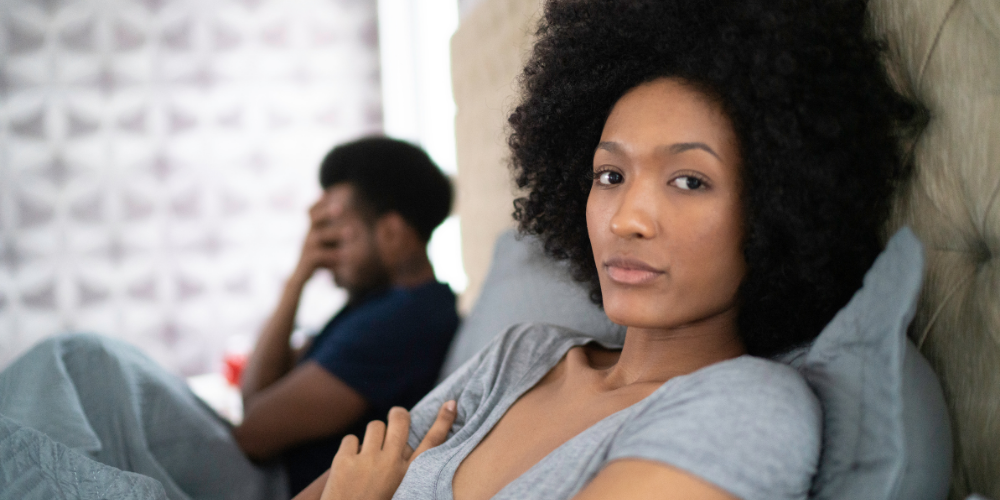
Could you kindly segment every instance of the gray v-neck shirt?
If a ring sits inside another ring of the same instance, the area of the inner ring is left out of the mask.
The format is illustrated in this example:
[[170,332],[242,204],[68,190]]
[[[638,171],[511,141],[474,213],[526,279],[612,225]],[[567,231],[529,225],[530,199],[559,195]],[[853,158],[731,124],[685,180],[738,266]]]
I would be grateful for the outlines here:
[[[500,491],[494,499],[570,499],[609,463],[617,459],[634,458],[660,462],[687,471],[745,500],[805,499],[817,466],[821,437],[821,411],[819,403],[800,375],[793,368],[760,358],[741,356],[671,379],[643,400],[607,417],[566,442]],[[413,408],[409,443],[414,449],[432,424],[442,403],[455,398],[458,416],[445,443],[422,454],[411,465],[393,499],[429,499],[452,500],[452,481],[459,464],[477,446],[515,401],[535,384],[559,362],[570,348],[594,341],[581,333],[550,325],[528,324],[512,327],[438,386]]]

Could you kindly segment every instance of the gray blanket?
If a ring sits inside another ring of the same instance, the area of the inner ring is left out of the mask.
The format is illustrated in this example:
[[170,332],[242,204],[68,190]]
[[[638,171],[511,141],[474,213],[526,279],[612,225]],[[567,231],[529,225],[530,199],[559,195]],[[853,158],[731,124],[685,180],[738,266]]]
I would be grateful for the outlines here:
[[281,466],[252,464],[235,444],[228,425],[192,394],[183,380],[167,373],[134,348],[123,343],[92,335],[62,336],[40,343],[0,374],[0,498],[35,499],[168,499],[175,500],[221,499],[280,499],[288,497],[285,480]]
[[154,479],[137,474],[127,472],[96,462],[60,443],[33,429],[21,426],[0,414],[0,499],[87,499],[166,500],[166,495],[162,485]]

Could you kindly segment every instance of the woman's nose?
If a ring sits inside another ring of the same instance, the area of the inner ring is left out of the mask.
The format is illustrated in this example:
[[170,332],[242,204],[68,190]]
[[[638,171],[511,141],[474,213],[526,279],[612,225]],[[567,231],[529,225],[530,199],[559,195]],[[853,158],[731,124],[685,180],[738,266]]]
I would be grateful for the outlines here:
[[622,238],[638,238],[647,239],[653,237],[656,233],[656,222],[654,214],[654,204],[647,191],[641,186],[632,185],[624,192],[622,202],[611,218],[611,230],[613,234]]

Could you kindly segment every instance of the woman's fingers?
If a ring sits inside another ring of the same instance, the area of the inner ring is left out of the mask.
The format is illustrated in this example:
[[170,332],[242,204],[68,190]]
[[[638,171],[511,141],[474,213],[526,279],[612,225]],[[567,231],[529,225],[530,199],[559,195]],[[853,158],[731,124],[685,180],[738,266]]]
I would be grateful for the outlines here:
[[[409,449],[407,442],[411,420],[409,412],[402,408],[394,407],[389,412],[386,423],[375,421],[369,423],[359,452],[358,438],[350,434],[342,440],[340,449],[334,458],[328,480],[323,488],[321,500],[374,498],[389,499],[399,486],[410,464]],[[456,406],[453,400],[442,406],[434,423],[418,449],[418,454],[431,447],[439,445],[445,440],[456,415]],[[315,484],[309,490],[312,495],[317,489]]]
[[408,411],[400,407],[394,407],[390,409],[388,416],[388,423],[383,448],[384,451],[393,453],[401,457],[404,457],[404,450],[406,449],[410,426],[410,415]]
[[341,442],[340,446],[336,455],[346,454],[344,455],[357,454],[359,451],[359,439],[354,434],[349,434],[344,437]]
[[366,428],[364,440],[362,444],[360,453],[364,454],[369,453],[373,453],[381,451],[386,431],[386,424],[380,421],[376,420],[370,422]]
[[439,412],[435,421],[419,445],[410,458],[411,461],[420,454],[428,449],[435,447],[441,444],[445,441],[457,414],[455,401],[451,400],[443,404]]

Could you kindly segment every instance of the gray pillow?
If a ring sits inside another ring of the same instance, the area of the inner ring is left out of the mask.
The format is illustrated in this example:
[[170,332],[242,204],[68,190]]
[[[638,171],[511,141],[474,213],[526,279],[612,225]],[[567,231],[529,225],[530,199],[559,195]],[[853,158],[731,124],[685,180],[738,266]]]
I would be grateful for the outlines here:
[[584,288],[569,277],[565,263],[557,263],[544,254],[540,241],[530,236],[518,237],[515,230],[508,230],[499,237],[495,245],[493,259],[481,293],[471,311],[459,327],[442,369],[441,379],[447,376],[489,343],[492,338],[512,325],[525,322],[537,322],[555,324],[589,334],[598,339],[620,343],[624,338],[625,328],[611,322],[600,308],[590,301]]
[[820,399],[824,410],[823,444],[820,464],[810,499],[940,500],[946,498],[949,484],[952,452],[950,426],[940,385],[930,366],[906,337],[907,328],[914,314],[921,287],[924,260],[921,243],[907,227],[896,233],[866,275],[863,286],[824,329],[805,354],[789,363],[798,367]]

